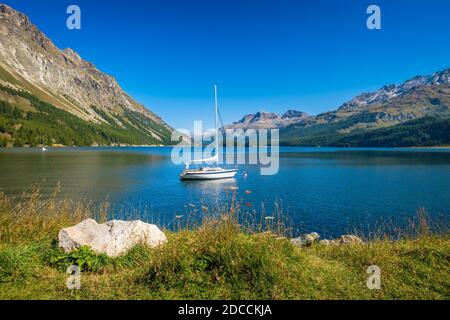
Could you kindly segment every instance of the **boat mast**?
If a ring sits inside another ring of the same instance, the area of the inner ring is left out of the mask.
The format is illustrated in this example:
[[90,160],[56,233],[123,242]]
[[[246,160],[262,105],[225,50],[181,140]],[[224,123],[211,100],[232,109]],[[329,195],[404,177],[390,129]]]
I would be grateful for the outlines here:
[[215,145],[216,151],[215,157],[216,165],[217,167],[218,165],[218,161],[219,145],[219,141],[218,122],[218,106],[217,89],[217,85],[214,85],[215,106],[215,141],[216,147]]

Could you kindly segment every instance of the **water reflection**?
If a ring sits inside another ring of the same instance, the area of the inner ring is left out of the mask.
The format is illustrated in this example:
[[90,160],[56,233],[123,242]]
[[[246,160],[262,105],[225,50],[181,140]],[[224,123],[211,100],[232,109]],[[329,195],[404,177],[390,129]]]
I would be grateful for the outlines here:
[[19,194],[30,189],[32,185],[37,185],[41,188],[44,195],[51,194],[55,187],[60,184],[63,192],[61,196],[69,194],[74,199],[88,198],[92,200],[103,199],[109,195],[122,192],[130,187],[134,181],[127,175],[126,171],[132,168],[145,166],[152,167],[167,158],[157,154],[145,154],[110,151],[106,150],[94,152],[88,150],[64,149],[52,149],[48,152],[42,152],[38,149],[25,150],[20,149],[0,153],[0,187],[8,194]]
[[197,180],[199,181],[187,180],[181,181],[182,186],[183,186],[187,192],[201,193],[205,197],[210,196],[216,198],[226,191],[232,188],[237,188],[237,182],[235,178],[227,178],[229,179],[207,180]]

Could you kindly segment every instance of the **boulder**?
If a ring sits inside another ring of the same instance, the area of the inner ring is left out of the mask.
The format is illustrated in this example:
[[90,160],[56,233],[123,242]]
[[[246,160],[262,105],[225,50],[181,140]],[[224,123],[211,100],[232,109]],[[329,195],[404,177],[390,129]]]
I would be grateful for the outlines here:
[[[325,239],[318,242],[322,245],[328,246],[345,245],[360,244],[364,244],[363,240],[357,236],[353,235],[345,235],[333,240]],[[292,242],[297,241],[297,239],[293,239]],[[304,241],[304,243],[309,243],[306,241]],[[306,245],[308,244],[303,244]]]
[[320,239],[320,235],[318,233],[314,232],[313,233],[307,234],[305,234],[297,238],[291,240],[292,243],[299,246],[309,246],[316,242]]
[[335,240],[340,244],[363,244],[364,242],[362,239],[355,235],[344,235],[339,238]]
[[331,240],[325,239],[318,242],[321,244],[327,246],[336,245],[338,244],[336,240]]
[[88,246],[94,251],[98,253],[103,253],[109,256],[114,257],[121,255],[134,246],[140,243],[146,244],[151,247],[156,247],[167,242],[166,235],[155,225],[149,224],[138,220],[134,221],[123,221],[115,220],[102,224],[98,224],[94,219],[87,219],[82,222],[74,226],[63,229],[59,233],[59,246],[67,252],[73,251],[82,246]]

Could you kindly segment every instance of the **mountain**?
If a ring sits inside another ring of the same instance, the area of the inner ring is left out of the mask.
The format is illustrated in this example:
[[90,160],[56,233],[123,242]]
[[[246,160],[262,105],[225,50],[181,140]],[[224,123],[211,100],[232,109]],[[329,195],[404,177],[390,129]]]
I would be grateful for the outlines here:
[[309,118],[310,117],[306,113],[294,110],[289,110],[282,115],[274,113],[262,111],[258,112],[254,114],[248,114],[240,120],[224,127],[227,129],[264,129],[283,128],[293,124]]
[[373,93],[365,93],[358,96],[343,105],[339,109],[342,111],[361,110],[369,108],[372,106],[381,105],[394,101],[395,98],[399,97],[401,98],[422,88],[426,87],[431,88],[433,87],[448,86],[450,77],[450,69],[447,69],[428,76],[417,76],[407,81],[400,85],[387,85]]
[[[0,116],[0,136],[5,144],[17,142],[34,145],[37,140],[44,140],[49,143],[74,145],[149,144],[165,144],[170,142],[171,128],[159,117],[134,100],[124,91],[113,77],[100,71],[90,62],[84,61],[73,49],[60,50],[23,14],[4,4],[0,4],[0,99],[3,112]],[[57,132],[58,125],[74,132]],[[80,137],[76,132],[79,128],[83,128],[85,137]],[[9,113],[17,109],[15,118],[8,117]]]
[[450,101],[450,68],[425,76],[417,76],[399,85],[387,85],[374,92],[362,93],[333,111],[323,113],[316,116],[310,116],[302,112],[291,110],[282,115],[268,112],[261,112],[246,115],[240,120],[224,127],[230,129],[280,129],[280,141],[281,145],[330,146],[376,147],[450,145]]
[[[380,130],[391,127],[400,129],[402,124],[409,123],[416,125],[422,120],[428,124],[434,119],[445,127],[449,122],[440,122],[440,119],[450,119],[450,68],[426,76],[417,76],[399,85],[387,85],[372,93],[364,93],[345,103],[336,110],[317,115],[291,125],[280,130],[280,139],[282,144],[295,145],[324,145],[369,146],[372,137],[371,132],[375,130]],[[395,140],[390,142],[386,141],[384,146],[396,146]],[[416,137],[420,143],[410,145],[425,145],[423,139]],[[434,137],[430,136],[430,141],[435,141]],[[358,139],[351,139],[352,136],[358,136]],[[438,130],[433,133],[439,134]]]

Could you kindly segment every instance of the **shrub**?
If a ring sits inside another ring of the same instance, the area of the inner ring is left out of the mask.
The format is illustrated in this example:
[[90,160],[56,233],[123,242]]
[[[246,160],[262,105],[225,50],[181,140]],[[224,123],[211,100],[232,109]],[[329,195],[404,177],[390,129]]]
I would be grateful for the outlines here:
[[71,252],[67,253],[60,249],[55,249],[49,257],[49,264],[58,268],[63,271],[67,270],[68,267],[72,265],[77,265],[80,269],[80,271],[87,272],[96,272],[100,271],[104,269],[112,264],[112,259],[104,254],[96,254],[93,250],[86,246],[83,246],[78,249]]

